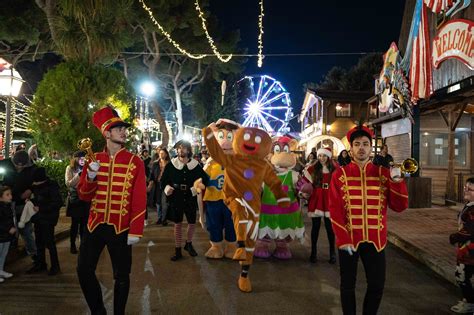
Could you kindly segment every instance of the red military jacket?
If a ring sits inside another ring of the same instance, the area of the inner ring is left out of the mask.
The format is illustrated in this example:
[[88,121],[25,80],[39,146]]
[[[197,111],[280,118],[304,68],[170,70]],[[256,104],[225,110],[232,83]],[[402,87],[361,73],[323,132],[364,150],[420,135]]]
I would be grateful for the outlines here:
[[[146,209],[146,183],[144,165],[143,161],[137,156],[129,152],[123,148],[115,154],[114,158],[110,158],[107,152],[96,153],[95,156],[100,166],[96,178],[91,182],[87,177],[87,171],[83,171],[78,186],[78,193],[81,200],[91,202],[90,214],[88,220],[88,228],[91,233],[99,224],[105,223],[114,226],[116,234],[129,230],[129,235],[141,237],[143,234],[144,218]],[[84,170],[88,169],[86,164]]]
[[404,181],[397,183],[391,180],[390,170],[381,166],[376,166],[369,161],[363,168],[353,162],[333,172],[330,188],[329,207],[332,224],[336,237],[336,246],[340,247],[351,243],[357,249],[358,245],[364,242],[373,243],[378,252],[383,251],[387,241],[387,206],[399,213],[408,207],[407,187]]

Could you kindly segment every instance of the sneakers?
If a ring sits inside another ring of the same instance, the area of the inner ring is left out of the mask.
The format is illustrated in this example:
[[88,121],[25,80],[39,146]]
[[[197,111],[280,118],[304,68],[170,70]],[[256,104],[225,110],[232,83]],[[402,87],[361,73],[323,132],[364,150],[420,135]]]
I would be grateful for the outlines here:
[[451,311],[462,314],[466,313],[470,313],[474,312],[474,303],[467,303],[465,299],[462,300],[458,302],[459,303],[451,307]]
[[8,272],[2,270],[1,272],[0,270],[0,278],[5,279],[11,278],[13,275],[12,273],[8,273]]

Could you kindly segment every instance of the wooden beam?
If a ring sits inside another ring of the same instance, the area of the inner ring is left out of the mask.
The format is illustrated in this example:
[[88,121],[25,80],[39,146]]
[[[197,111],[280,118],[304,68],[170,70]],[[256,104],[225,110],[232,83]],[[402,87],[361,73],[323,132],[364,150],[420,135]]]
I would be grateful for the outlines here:
[[438,112],[441,116],[445,122],[447,127],[450,128],[450,122],[449,122],[447,117],[446,116],[443,112],[444,111],[440,110]]
[[464,112],[465,108],[466,108],[468,103],[463,103],[465,104],[460,105],[460,110],[458,115],[455,120],[453,125],[450,127],[454,132]]

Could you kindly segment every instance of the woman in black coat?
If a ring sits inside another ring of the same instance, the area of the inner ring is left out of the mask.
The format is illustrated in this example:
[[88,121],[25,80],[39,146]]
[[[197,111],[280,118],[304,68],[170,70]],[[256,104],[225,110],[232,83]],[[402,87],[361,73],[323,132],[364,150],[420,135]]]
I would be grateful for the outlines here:
[[85,152],[81,151],[77,151],[74,155],[66,169],[65,176],[65,182],[68,189],[68,197],[66,215],[71,218],[70,239],[70,252],[73,254],[77,254],[76,239],[77,239],[78,231],[81,240],[86,227],[90,208],[90,203],[80,200],[77,191],[77,187],[83,167],[85,163]]

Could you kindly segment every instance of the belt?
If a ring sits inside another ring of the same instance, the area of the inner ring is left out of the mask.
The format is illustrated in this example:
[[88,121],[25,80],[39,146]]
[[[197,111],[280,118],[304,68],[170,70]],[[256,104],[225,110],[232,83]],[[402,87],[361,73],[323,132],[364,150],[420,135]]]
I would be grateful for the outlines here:
[[329,189],[329,183],[324,183],[321,185],[322,189]]
[[188,185],[184,184],[175,184],[172,186],[176,189],[178,189],[184,191],[188,190]]

